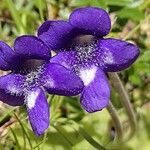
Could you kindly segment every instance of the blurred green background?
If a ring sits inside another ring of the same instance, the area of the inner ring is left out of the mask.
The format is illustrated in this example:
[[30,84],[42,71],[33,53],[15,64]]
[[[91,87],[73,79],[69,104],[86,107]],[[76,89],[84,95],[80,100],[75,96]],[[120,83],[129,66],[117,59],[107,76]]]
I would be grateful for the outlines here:
[[[102,111],[90,114],[84,112],[80,106],[78,97],[64,97],[48,95],[48,99],[51,106],[51,125],[45,134],[40,137],[36,137],[32,131],[27,118],[25,107],[11,107],[0,102],[0,150],[24,150],[28,149],[55,150],[93,150],[98,149],[97,142],[107,149],[122,150],[150,150],[150,119],[149,115],[150,111],[150,0],[0,0],[0,39],[12,45],[15,38],[20,35],[25,34],[35,34],[38,27],[42,24],[44,20],[67,19],[72,10],[79,7],[90,6],[102,7],[109,12],[113,24],[111,32],[108,36],[122,39],[126,37],[126,39],[137,44],[140,48],[141,52],[140,56],[133,66],[126,70],[119,73],[119,75],[130,97],[130,100],[134,108],[138,120],[137,125],[137,130],[133,137],[127,141],[122,143],[114,142],[114,137],[116,133],[110,116],[106,108]],[[124,134],[129,131],[127,116],[123,108],[120,102],[120,98],[115,90],[112,88],[111,100],[117,110],[121,121],[125,127]],[[6,73],[1,71],[1,75]]]

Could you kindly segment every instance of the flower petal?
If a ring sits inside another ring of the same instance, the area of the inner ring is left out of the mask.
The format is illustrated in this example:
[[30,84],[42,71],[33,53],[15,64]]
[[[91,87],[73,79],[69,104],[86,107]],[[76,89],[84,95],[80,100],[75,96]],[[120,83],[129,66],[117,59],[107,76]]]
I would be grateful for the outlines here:
[[73,96],[79,94],[83,89],[83,83],[78,76],[64,67],[60,65],[52,63],[48,63],[50,64],[45,65],[45,69],[44,69],[40,78],[42,86],[46,89],[49,93],[54,94],[62,95],[67,96]]
[[15,74],[10,74],[0,77],[0,100],[9,105],[15,106],[22,105],[24,104],[23,87],[23,85],[25,81],[25,77],[21,76],[23,75]]
[[116,39],[112,39],[111,38],[107,39],[104,39],[99,41],[98,47],[102,54],[100,59],[100,63],[103,65],[105,71],[112,72],[119,71],[127,68],[136,60],[139,55],[140,52],[137,46],[133,44],[120,40]]
[[[7,71],[11,69],[11,67],[10,64],[7,62],[2,57],[0,57],[0,70]],[[2,56],[2,55],[1,55]]]
[[24,58],[36,59],[49,60],[51,56],[50,51],[46,45],[45,45],[43,41],[36,37],[31,35],[24,35],[19,37],[15,40],[14,45],[15,52],[19,54],[19,56],[23,57]]
[[69,23],[65,21],[60,20],[58,21],[47,21],[39,28],[38,33],[39,38],[47,44],[49,48],[53,49],[51,50],[56,50],[61,49],[67,46],[68,42],[75,36],[76,32],[76,31]]
[[73,68],[76,61],[76,53],[77,52],[73,51],[69,50],[71,51],[65,51],[57,53],[57,55],[56,55],[50,59],[51,64],[52,63],[56,63],[61,65],[70,70],[72,70],[72,68]]
[[1,41],[0,42],[0,69],[3,70],[7,71],[8,70],[12,69],[12,68],[15,64],[15,57],[14,52],[11,48],[10,46],[5,43]]
[[49,111],[49,106],[47,102],[46,97],[43,90],[39,88],[35,88],[35,89],[30,90],[27,95],[26,98],[27,107],[29,119],[31,125],[33,130],[37,136],[39,136],[44,133],[44,131],[48,128],[49,124],[49,116],[50,118]]
[[80,102],[83,108],[88,112],[92,112],[99,111],[106,107],[108,104],[108,103],[110,96],[110,91],[107,79],[105,75],[101,70],[96,67],[91,67],[93,68],[82,70],[81,69],[80,76],[84,83],[85,87],[82,93],[81,94]]
[[52,21],[48,20],[46,21],[39,27],[38,31],[37,35],[38,33],[38,37],[39,36],[45,32],[47,32],[49,29],[52,23],[56,21]]
[[108,13],[104,10],[100,8],[92,7],[85,7],[83,8],[79,8],[74,10],[71,14],[69,20],[71,24],[73,26],[83,30],[85,33],[86,34],[91,34],[100,37],[107,35],[109,33],[111,26],[111,22]]

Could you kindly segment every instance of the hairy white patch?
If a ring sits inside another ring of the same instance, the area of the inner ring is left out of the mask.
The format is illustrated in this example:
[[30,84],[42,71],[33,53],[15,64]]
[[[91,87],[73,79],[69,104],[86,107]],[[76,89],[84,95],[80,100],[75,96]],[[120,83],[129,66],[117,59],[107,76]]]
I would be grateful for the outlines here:
[[44,85],[46,87],[54,87],[55,85],[54,80],[52,78],[48,77],[49,78],[45,80]]
[[97,68],[98,67],[93,66],[95,67],[92,67],[88,69],[84,69],[80,70],[79,75],[83,82],[85,86],[88,86],[94,79],[96,74]]
[[26,98],[28,108],[31,109],[35,106],[36,100],[40,93],[40,90],[35,90],[37,91],[33,91],[28,94],[27,99]]
[[112,64],[114,61],[114,60],[113,56],[111,52],[107,51],[108,52],[104,52],[104,56],[103,61],[108,64]]
[[15,94],[17,95],[21,93],[20,92],[19,89],[15,86],[10,84],[10,85],[7,86],[7,88],[8,92],[12,94],[12,95]]

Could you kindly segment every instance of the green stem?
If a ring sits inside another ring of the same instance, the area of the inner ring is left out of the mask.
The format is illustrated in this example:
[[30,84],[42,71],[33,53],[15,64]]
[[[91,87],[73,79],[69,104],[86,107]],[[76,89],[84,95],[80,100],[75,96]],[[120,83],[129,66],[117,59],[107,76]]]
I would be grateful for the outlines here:
[[129,97],[119,77],[117,73],[109,73],[109,76],[116,90],[121,98],[121,102],[125,109],[128,115],[129,120],[131,128],[130,134],[129,136],[129,140],[132,137],[136,130],[136,127],[137,123],[135,114],[129,99]]
[[70,146],[71,146],[72,148],[73,144],[69,138],[65,135],[62,129],[64,129],[58,126],[54,125],[52,126],[61,134],[59,135],[63,135],[62,136],[66,141],[69,145]]
[[110,100],[108,107],[107,105],[107,109],[109,113],[110,114],[114,125],[116,130],[116,134],[117,132],[116,137],[117,141],[118,141],[122,140],[123,136],[123,131],[121,123],[119,117],[115,108],[111,102]]
[[94,147],[99,150],[106,150],[106,149],[92,138],[82,127],[79,127],[79,132],[90,144]]
[[[81,126],[74,121],[73,120],[69,120],[68,123],[70,123],[70,128],[71,127],[77,132],[90,144],[95,148],[99,150],[106,150],[106,148],[99,143],[101,142],[97,142],[94,138],[92,138],[91,134],[90,136],[88,132],[87,134],[87,131]],[[74,127],[72,126],[71,125],[74,125]]]

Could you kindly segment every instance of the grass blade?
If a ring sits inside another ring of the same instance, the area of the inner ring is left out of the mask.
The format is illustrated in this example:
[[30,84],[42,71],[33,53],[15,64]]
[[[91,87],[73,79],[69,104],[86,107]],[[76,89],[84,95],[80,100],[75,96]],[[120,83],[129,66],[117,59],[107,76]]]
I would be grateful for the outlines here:
[[43,4],[44,6],[43,0],[37,0],[38,7],[40,15],[41,21],[42,22],[44,22],[44,18],[43,9]]
[[20,33],[25,33],[25,27],[22,22],[21,17],[20,17],[18,12],[16,8],[14,2],[13,4],[12,0],[6,0],[6,2],[7,6],[10,11],[12,15],[13,20],[14,20],[18,30]]
[[21,127],[23,131],[26,136],[29,143],[31,149],[33,149],[33,147],[29,137],[21,121],[15,113],[14,114]]
[[10,130],[15,140],[16,144],[18,150],[20,150],[20,146],[16,135],[12,128],[10,126]]

